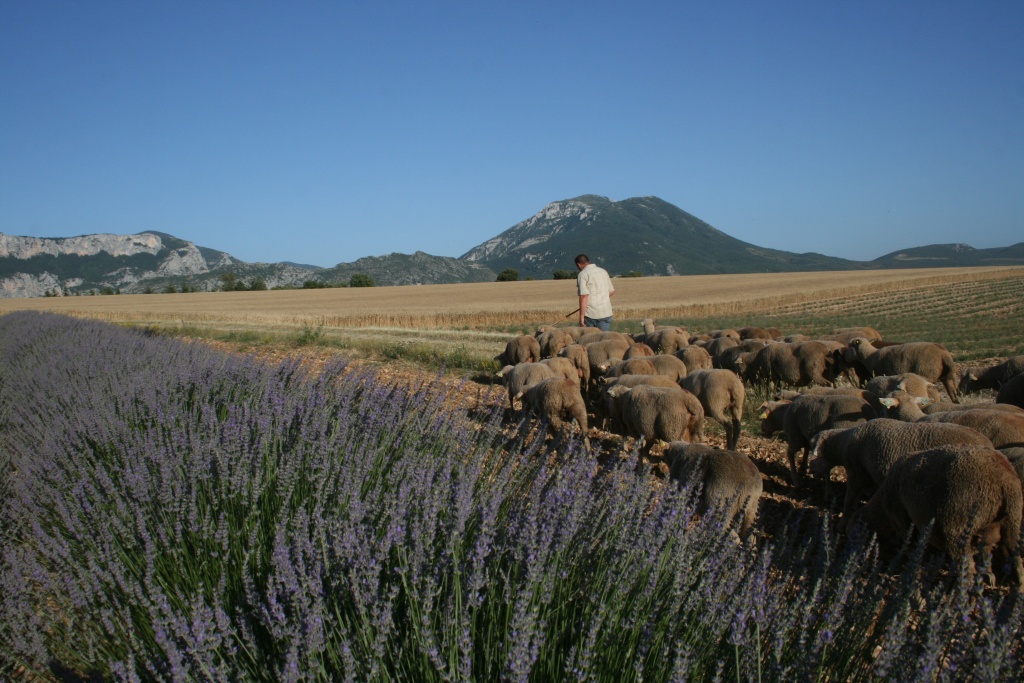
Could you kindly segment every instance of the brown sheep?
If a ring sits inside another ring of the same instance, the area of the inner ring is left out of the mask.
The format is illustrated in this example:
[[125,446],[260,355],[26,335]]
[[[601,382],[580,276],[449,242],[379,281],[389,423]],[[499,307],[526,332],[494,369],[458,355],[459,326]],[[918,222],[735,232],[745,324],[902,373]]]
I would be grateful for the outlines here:
[[847,477],[846,491],[840,529],[844,527],[858,506],[859,500],[869,498],[878,488],[895,461],[917,451],[948,445],[976,445],[992,448],[991,441],[976,430],[956,424],[909,423],[881,417],[850,428],[826,430],[818,433],[811,441],[811,455],[810,472],[815,477],[827,480],[833,467],[844,467]]
[[520,335],[508,341],[504,351],[494,358],[498,362],[500,366],[510,365],[514,365],[525,362],[536,362],[541,360],[540,345],[535,337],[528,335]]
[[904,373],[899,375],[883,375],[875,376],[867,382],[864,388],[879,397],[883,397],[897,391],[904,391],[910,395],[929,399],[933,402],[941,401],[941,396],[934,384],[916,373]]
[[915,342],[895,345],[876,349],[868,339],[860,337],[851,341],[846,353],[846,360],[851,363],[857,361],[864,365],[872,376],[885,375],[897,375],[905,373],[915,373],[932,382],[941,382],[953,403],[959,403],[957,384],[959,376],[952,354],[941,345],[928,342]]
[[[763,486],[762,477],[756,465],[744,454],[731,450],[714,449],[705,445],[676,441],[669,444],[664,455],[665,462],[669,465],[669,477],[682,485],[700,485],[700,492],[696,509],[696,514],[703,515],[710,510],[717,510],[723,514],[732,534],[741,540],[748,536],[755,522]],[[740,517],[738,530],[731,529],[736,516]]]
[[1024,408],[1024,374],[1019,374],[1012,378],[1000,387],[996,399],[997,404],[1014,406]]
[[741,380],[731,371],[719,369],[694,371],[678,381],[679,385],[695,395],[701,403],[705,416],[715,420],[721,424],[725,430],[727,449],[732,450],[736,448],[742,427],[742,418],[745,399],[745,388]]
[[653,386],[672,388],[678,388],[677,382],[669,377],[655,374],[642,375],[638,374],[628,374],[618,377],[606,378],[599,395],[594,402],[594,412],[602,421],[603,427],[615,431],[622,431],[621,416],[618,406],[618,402],[614,397],[612,389],[617,386],[626,387],[634,387],[643,384]]
[[573,337],[568,333],[563,330],[557,328],[548,330],[536,336],[539,344],[541,358],[550,358],[555,357],[562,348],[574,343]]
[[1024,583],[1024,564],[1016,552],[1022,521],[1022,485],[1005,455],[989,447],[952,445],[918,452],[895,461],[876,493],[853,517],[867,522],[883,542],[900,543],[912,527],[923,530],[931,526],[929,542],[932,546],[966,562],[969,576],[975,573],[975,555],[989,555],[996,549],[1011,565],[1010,583],[1019,589]]
[[745,363],[749,364],[749,360],[759,351],[773,342],[765,339],[751,339],[742,341],[735,346],[726,349],[714,357],[712,367],[729,370],[741,375]]
[[945,422],[963,425],[977,430],[990,439],[996,449],[1000,448],[1024,446],[1024,415],[1003,411],[978,408],[968,410],[943,412],[921,417],[918,422]]
[[703,409],[698,399],[690,393],[678,387],[671,388],[641,385],[634,387],[616,386],[608,392],[616,401],[626,435],[640,438],[645,453],[649,454],[655,440],[702,442],[703,438]]
[[981,369],[975,368],[966,368],[962,371],[959,390],[964,393],[971,393],[986,389],[996,390],[1006,382],[1018,375],[1024,373],[1024,355],[1017,355],[1009,358],[993,366]]
[[625,353],[633,342],[628,343],[621,339],[610,338],[606,340],[591,342],[583,345],[586,350],[590,369],[590,377],[592,382],[596,382],[596,378],[603,373],[602,367],[608,365],[610,361],[622,360]]
[[683,328],[676,328],[672,329],[658,329],[646,334],[645,343],[653,349],[656,353],[665,354],[672,354],[680,349],[689,345],[689,333]]
[[630,335],[615,331],[602,331],[595,328],[590,328],[590,331],[580,336],[575,342],[585,346],[591,343],[601,341],[613,340],[625,342],[628,346],[636,342]]
[[713,359],[718,356],[727,349],[737,346],[741,343],[738,339],[728,336],[713,338],[701,344]]
[[821,395],[805,394],[793,400],[783,419],[783,431],[787,444],[787,456],[794,485],[799,485],[800,479],[797,463],[797,454],[802,452],[804,456],[801,470],[806,473],[811,440],[818,432],[829,429],[853,426],[877,417],[877,413],[866,400],[857,396],[843,395]]
[[760,426],[762,436],[766,437],[770,437],[783,431],[785,416],[792,404],[792,400],[779,400],[775,401],[767,401],[761,404],[758,410],[758,414],[761,421]]
[[578,344],[573,344],[560,350],[557,356],[569,359],[580,373],[582,387],[589,387],[591,376],[589,358],[586,348]]
[[524,410],[547,420],[549,430],[557,435],[565,426],[567,422],[575,421],[589,446],[587,412],[579,387],[570,380],[560,377],[553,377],[531,386],[521,393]]
[[770,328],[752,326],[737,329],[741,340],[773,340],[783,337],[781,331],[774,327]]
[[632,358],[651,356],[656,355],[653,349],[645,343],[641,342],[638,342],[628,348],[623,357],[623,360],[628,360]]
[[816,341],[791,343],[776,343],[766,346],[757,352],[749,366],[744,369],[744,378],[751,383],[774,381],[793,386],[805,386],[809,385],[832,386],[835,376],[833,371],[834,361],[825,344]]
[[997,410],[1019,414],[1024,414],[1024,409],[1014,405],[1001,403],[983,402],[979,402],[967,404],[954,404],[948,401],[940,401],[936,402],[930,402],[922,406],[923,412],[929,415],[942,412],[978,409]]
[[713,363],[711,355],[702,347],[690,345],[676,351],[673,355],[681,359],[689,370],[713,369]]
[[546,358],[540,361],[540,364],[545,365],[552,369],[556,376],[561,376],[572,381],[578,386],[580,386],[582,377],[582,371],[577,368],[571,359],[561,357],[556,357],[552,358]]
[[816,386],[802,388],[798,391],[794,390],[778,390],[774,396],[774,400],[793,400],[799,396],[807,394],[816,395],[841,395],[856,396],[862,398],[869,403],[876,412],[881,415],[885,408],[878,396],[869,391],[855,387],[843,386],[836,387]]
[[496,374],[503,382],[507,389],[510,410],[515,410],[515,401],[524,389],[546,379],[557,376],[555,370],[549,366],[538,362],[529,362],[505,366]]
[[1009,448],[997,449],[1006,456],[1014,469],[1018,477],[1024,486],[1024,447],[1013,447]]

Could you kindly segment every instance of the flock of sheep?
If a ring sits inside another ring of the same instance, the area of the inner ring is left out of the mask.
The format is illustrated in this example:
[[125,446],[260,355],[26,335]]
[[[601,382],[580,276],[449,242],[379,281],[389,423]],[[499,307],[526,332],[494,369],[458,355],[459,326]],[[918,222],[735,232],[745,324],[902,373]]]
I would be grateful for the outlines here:
[[[786,387],[759,408],[762,436],[783,435],[793,484],[800,487],[807,473],[828,482],[832,468],[844,467],[847,481],[840,528],[858,520],[869,525],[883,542],[900,542],[911,528],[930,529],[930,544],[965,562],[969,572],[975,572],[974,556],[997,556],[991,566],[1009,566],[1009,583],[1018,588],[1024,587],[1024,565],[1016,548],[1021,539],[1024,468],[1024,356],[1016,356],[982,371],[959,371],[950,352],[931,342],[891,343],[870,327],[840,329],[825,337],[785,336],[775,328],[749,327],[692,335],[683,327],[657,326],[648,318],[639,333],[604,332],[589,328],[539,328],[535,335],[516,335],[497,358],[511,410],[522,409],[541,418],[556,435],[577,425],[589,445],[588,430],[594,425],[636,440],[646,459],[657,442],[668,442],[660,457],[673,480],[700,485],[699,513],[717,506],[738,523],[731,533],[745,538],[755,521],[762,489],[762,473],[746,455],[737,451],[747,386],[772,384]],[[703,423],[707,417],[719,422],[725,430],[725,450],[704,446]],[[961,404],[960,395],[986,389],[998,391],[995,400]]]

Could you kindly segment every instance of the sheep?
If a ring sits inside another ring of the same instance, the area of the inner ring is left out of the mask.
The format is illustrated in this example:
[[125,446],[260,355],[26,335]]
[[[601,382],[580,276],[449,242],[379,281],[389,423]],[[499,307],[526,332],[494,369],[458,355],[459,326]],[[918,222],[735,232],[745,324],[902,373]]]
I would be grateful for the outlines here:
[[688,374],[685,363],[674,355],[658,354],[653,356],[619,361],[611,361],[598,367],[601,374],[607,376],[620,376],[628,374],[656,374],[668,376],[677,381]]
[[707,351],[712,358],[719,356],[725,350],[739,345],[739,340],[730,336],[714,338],[702,343],[703,348]]
[[595,328],[590,328],[593,330],[580,336],[575,342],[585,346],[594,342],[610,340],[621,341],[628,345],[636,343],[630,335],[615,331],[602,331]]
[[774,327],[770,328],[750,326],[738,329],[741,340],[773,340],[783,336],[780,330]]
[[616,400],[619,413],[627,435],[639,438],[648,456],[655,440],[703,442],[703,409],[698,399],[692,394],[678,387],[657,387],[642,384],[634,387],[617,386],[609,390],[609,395]]
[[683,328],[675,328],[671,329],[658,329],[646,334],[645,343],[653,349],[656,353],[665,354],[672,354],[680,349],[689,345],[689,333]]
[[947,445],[911,454],[895,461],[886,477],[866,505],[858,510],[853,519],[865,521],[884,542],[901,543],[912,526],[922,531],[931,525],[930,545],[966,562],[968,574],[973,576],[975,571],[974,554],[987,556],[997,549],[1011,564],[1011,584],[1019,589],[1024,583],[1024,562],[1015,554],[1021,531],[1022,507],[1021,484],[1007,458],[997,450],[983,446]]
[[907,422],[914,422],[925,416],[924,408],[930,403],[931,399],[911,395],[904,391],[900,390],[891,393],[887,396],[879,399],[884,409],[883,411],[885,416]]
[[690,345],[676,351],[673,355],[681,359],[689,370],[711,369],[713,366],[712,356],[703,348],[695,345]]
[[815,477],[828,480],[830,470],[835,467],[845,467],[847,482],[840,529],[844,527],[858,506],[859,499],[868,499],[877,489],[895,461],[917,451],[953,444],[992,447],[991,441],[976,430],[959,425],[942,423],[909,423],[881,417],[851,428],[826,430],[818,433],[811,441],[811,454],[810,473]]
[[795,390],[778,390],[774,396],[774,400],[791,400],[805,394],[818,395],[842,395],[857,396],[867,401],[878,414],[882,414],[885,408],[878,396],[872,392],[855,387],[840,386],[840,387],[813,386]]
[[854,326],[850,327],[836,328],[832,329],[832,334],[844,334],[852,332],[857,333],[859,337],[866,338],[872,341],[880,341],[884,338],[875,328],[868,326]]
[[841,395],[821,395],[805,394],[793,400],[783,418],[783,431],[787,444],[787,456],[794,485],[800,485],[800,473],[797,466],[797,454],[803,452],[804,456],[801,470],[806,472],[811,439],[819,432],[828,429],[852,426],[876,418],[877,413],[866,400],[857,396]]
[[1024,447],[1011,447],[1007,448],[997,449],[1005,455],[1011,464],[1022,483],[1024,486]]
[[548,330],[536,336],[539,344],[541,358],[551,358],[556,356],[561,349],[575,342],[571,335],[563,330],[557,328]]
[[896,391],[904,391],[912,396],[928,398],[933,402],[941,401],[941,397],[935,385],[916,373],[905,373],[897,375],[884,375],[876,376],[868,381],[864,388],[877,396],[882,397]]
[[1001,386],[996,397],[996,403],[1002,405],[1012,405],[1018,407],[1024,408],[1024,374],[1020,374],[1015,376]]
[[710,331],[709,334],[712,339],[721,338],[730,338],[738,342],[742,340],[740,334],[737,330],[729,328]]
[[723,426],[726,436],[726,448],[732,451],[736,448],[742,427],[741,422],[745,399],[745,388],[741,380],[731,371],[719,369],[694,371],[679,380],[679,385],[694,394],[701,403],[705,416],[714,419]]
[[681,330],[686,333],[686,328],[681,326],[660,325],[656,325],[652,318],[647,318],[639,322],[645,334],[650,334],[659,330]]
[[974,409],[999,410],[1012,413],[1020,414],[1024,414],[1024,408],[1009,404],[985,402],[981,402],[966,404],[954,404],[948,401],[940,401],[936,402],[930,402],[922,406],[922,409],[925,414],[932,414],[957,410],[970,410]]
[[637,342],[628,348],[623,357],[624,360],[628,360],[634,358],[656,355],[653,349],[645,343],[641,342]]
[[[681,441],[674,441],[669,444],[664,454],[665,461],[669,466],[669,477],[682,485],[695,484],[700,486],[700,492],[695,512],[701,516],[711,511],[721,511],[730,528],[730,534],[739,540],[748,536],[755,522],[763,486],[762,478],[759,470],[749,457],[733,450],[714,449],[702,444],[693,444]],[[739,515],[738,529],[732,529],[733,521]]]
[[515,399],[524,389],[541,381],[556,376],[555,370],[548,365],[537,362],[529,362],[504,366],[496,375],[502,379],[508,393],[510,410],[515,410]]
[[1024,446],[1024,415],[1001,411],[981,408],[967,410],[942,412],[921,417],[918,422],[945,422],[963,425],[973,428],[987,436],[996,448]]
[[995,365],[983,369],[969,368],[962,369],[960,383],[960,391],[964,393],[973,393],[985,389],[997,389],[1003,384],[1017,375],[1024,373],[1024,355],[1017,355]]
[[556,376],[562,376],[572,381],[578,386],[580,386],[582,375],[582,371],[577,368],[572,360],[563,357],[544,358],[539,363],[547,366],[553,370]]
[[510,365],[514,365],[525,362],[536,362],[541,360],[540,345],[535,337],[528,335],[520,335],[508,341],[504,351],[494,358],[501,366]]
[[581,387],[589,387],[591,375],[589,357],[586,348],[578,344],[572,344],[560,350],[557,357],[566,358],[570,360],[580,373],[581,383]]
[[552,377],[529,387],[520,393],[524,410],[547,420],[549,430],[556,434],[564,428],[567,422],[575,420],[589,447],[587,412],[578,384],[562,377]]
[[817,385],[822,386],[833,386],[834,374],[833,375],[834,362],[825,345],[820,342],[775,343],[766,346],[757,352],[749,366],[744,369],[744,379],[753,382],[765,382],[774,380],[793,386]]
[[904,373],[915,373],[932,382],[941,382],[953,403],[960,403],[957,391],[958,371],[951,353],[941,345],[929,342],[915,342],[884,347],[877,350],[867,338],[859,337],[852,340],[846,354],[847,362],[860,361],[873,376],[884,375],[898,375]]
[[[743,341],[732,347],[725,349],[720,353],[713,357],[713,363],[712,367],[730,370],[738,374],[742,372],[739,368],[745,367],[743,363],[749,364],[749,360],[760,350],[773,342],[769,340],[759,339],[751,339]],[[741,363],[739,359],[748,359]]]
[[614,396],[613,388],[617,386],[626,387],[634,387],[642,384],[670,388],[679,388],[677,382],[671,378],[666,376],[653,374],[646,375],[632,374],[627,374],[619,377],[607,378],[598,397],[594,402],[594,413],[601,418],[603,426],[610,429],[621,429],[621,415],[618,407],[618,403]]
[[783,431],[784,427],[785,416],[792,404],[792,400],[780,400],[776,401],[767,401],[759,405],[758,414],[761,421],[760,426],[762,436],[766,437],[770,437]]

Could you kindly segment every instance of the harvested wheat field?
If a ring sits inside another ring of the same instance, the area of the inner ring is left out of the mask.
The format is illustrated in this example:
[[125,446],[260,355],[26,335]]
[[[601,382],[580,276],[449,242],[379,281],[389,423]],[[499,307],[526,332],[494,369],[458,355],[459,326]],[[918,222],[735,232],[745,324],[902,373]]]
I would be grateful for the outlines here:
[[[481,328],[514,324],[558,323],[575,305],[575,281],[555,280],[390,287],[102,296],[0,300],[0,313],[18,310],[43,310],[118,322],[206,324],[218,322],[246,326],[301,326],[315,320],[329,327]],[[966,281],[1020,277],[1022,269],[994,268],[963,268],[622,278],[615,279],[615,317],[620,320],[648,317],[667,318],[762,310],[787,304],[794,305],[834,297],[887,292]]]

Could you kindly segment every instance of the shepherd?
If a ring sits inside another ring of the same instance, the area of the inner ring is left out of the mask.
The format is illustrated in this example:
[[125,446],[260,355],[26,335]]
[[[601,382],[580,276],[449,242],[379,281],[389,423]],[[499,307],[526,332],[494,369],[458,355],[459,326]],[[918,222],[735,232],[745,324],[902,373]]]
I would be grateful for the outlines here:
[[611,298],[614,294],[614,289],[607,271],[592,263],[586,254],[580,254],[574,259],[579,272],[577,279],[577,285],[579,300],[579,323],[581,327],[593,327],[605,331],[610,331],[612,320]]

